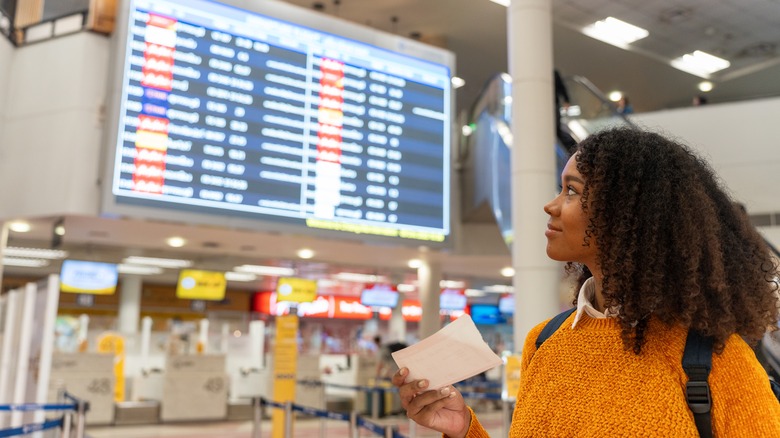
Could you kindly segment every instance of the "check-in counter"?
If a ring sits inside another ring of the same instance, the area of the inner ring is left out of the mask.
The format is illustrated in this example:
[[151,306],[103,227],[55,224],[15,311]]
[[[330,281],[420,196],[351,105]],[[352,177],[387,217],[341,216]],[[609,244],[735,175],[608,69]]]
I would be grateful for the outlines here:
[[57,402],[59,390],[64,390],[78,398],[89,402],[90,407],[85,419],[88,425],[102,425],[114,423],[114,393],[115,383],[114,364],[115,358],[114,354],[96,353],[53,353],[48,398],[49,402]]
[[203,420],[224,420],[227,416],[228,378],[225,371],[225,363],[226,359],[224,355],[176,355],[167,357],[165,371],[163,375],[163,389],[160,416],[163,422]]

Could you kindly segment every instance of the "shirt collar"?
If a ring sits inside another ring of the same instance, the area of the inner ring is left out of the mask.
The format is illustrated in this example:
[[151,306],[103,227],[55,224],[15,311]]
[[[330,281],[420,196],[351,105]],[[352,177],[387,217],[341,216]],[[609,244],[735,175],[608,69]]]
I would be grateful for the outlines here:
[[579,292],[577,302],[577,310],[572,325],[574,329],[584,313],[587,313],[588,316],[592,318],[601,319],[607,318],[615,315],[615,312],[611,312],[608,308],[605,313],[598,311],[592,304],[595,297],[595,281],[593,277],[589,277],[582,285]]

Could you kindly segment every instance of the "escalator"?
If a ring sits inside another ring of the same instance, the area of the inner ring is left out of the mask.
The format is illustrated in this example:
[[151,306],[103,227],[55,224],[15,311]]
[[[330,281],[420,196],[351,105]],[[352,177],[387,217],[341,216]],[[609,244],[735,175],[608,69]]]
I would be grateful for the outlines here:
[[[511,148],[512,142],[511,117],[511,77],[506,74],[500,74],[491,79],[486,85],[471,110],[461,136],[458,153],[462,178],[463,196],[462,203],[464,220],[478,221],[495,220],[505,241],[510,248],[513,240],[511,210]],[[562,129],[569,133],[578,143],[591,133],[610,127],[632,124],[615,110],[615,106],[589,81],[582,77],[575,76],[564,79],[570,99],[570,106],[561,112]],[[570,156],[559,139],[549,151],[555,154],[558,175]]]

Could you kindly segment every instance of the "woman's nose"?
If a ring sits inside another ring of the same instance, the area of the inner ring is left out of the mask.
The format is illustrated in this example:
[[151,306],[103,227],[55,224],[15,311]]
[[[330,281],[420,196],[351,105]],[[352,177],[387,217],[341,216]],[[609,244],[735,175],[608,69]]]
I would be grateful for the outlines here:
[[546,204],[545,204],[543,208],[545,212],[546,213],[551,216],[553,216],[555,211],[557,211],[556,205],[557,196],[554,198]]

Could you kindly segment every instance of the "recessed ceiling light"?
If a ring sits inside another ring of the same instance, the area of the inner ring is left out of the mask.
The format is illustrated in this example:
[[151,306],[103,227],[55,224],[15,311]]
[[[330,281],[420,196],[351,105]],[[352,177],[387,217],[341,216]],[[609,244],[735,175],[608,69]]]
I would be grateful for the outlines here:
[[45,259],[62,259],[67,257],[68,255],[67,251],[59,250],[35,248],[7,247],[4,251],[4,255],[12,257],[42,258]]
[[632,43],[648,36],[649,32],[642,28],[612,17],[607,17],[606,19],[598,21],[583,28],[582,32],[588,36],[613,45],[618,47],[625,48]]
[[314,257],[315,253],[312,249],[304,248],[297,251],[297,256],[302,259],[310,259]]
[[706,79],[713,73],[728,68],[731,62],[699,50],[693,52],[682,56],[671,61],[671,65],[678,69]]
[[513,277],[515,274],[515,269],[511,267],[505,267],[501,269],[501,275],[505,277]]
[[30,231],[31,229],[31,224],[25,221],[14,221],[9,224],[9,229],[12,231],[20,233],[25,233]]
[[243,265],[239,266],[235,266],[233,270],[237,272],[250,273],[265,276],[290,276],[295,274],[295,270],[291,268],[273,266],[251,265]]
[[125,263],[117,265],[118,272],[121,274],[140,275],[155,275],[163,273],[163,269],[161,267],[144,265],[140,265],[126,264]]
[[423,264],[422,260],[418,259],[410,259],[407,264],[410,268],[415,269],[416,269],[420,268]]
[[170,237],[166,240],[166,244],[172,247],[177,248],[183,247],[187,243],[186,239],[183,238],[178,236],[173,236],[175,237]]
[[59,236],[64,236],[65,234],[65,229],[64,225],[60,224],[61,225],[57,225],[54,229],[54,233]]
[[124,259],[123,263],[131,265],[144,265],[155,266],[163,268],[183,268],[192,266],[193,262],[190,260],[177,259],[161,258],[149,257],[131,256]]
[[453,76],[451,79],[451,83],[453,88],[457,89],[465,85],[465,81],[464,79],[457,76]]
[[257,279],[257,275],[253,273],[237,272],[230,271],[225,273],[226,280],[231,281],[245,282],[249,282],[253,281]]
[[609,93],[609,97],[610,101],[614,102],[618,102],[623,96],[623,94],[621,91],[617,91],[617,90]]
[[9,257],[3,257],[2,261],[4,266],[29,267],[34,268],[38,268],[48,266],[49,262],[48,260],[40,259],[25,258]]
[[703,81],[698,84],[698,89],[702,92],[708,92],[712,90],[714,86],[713,82],[707,81]]

